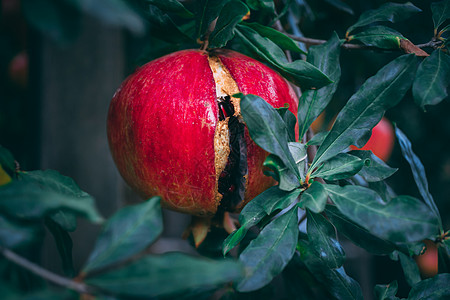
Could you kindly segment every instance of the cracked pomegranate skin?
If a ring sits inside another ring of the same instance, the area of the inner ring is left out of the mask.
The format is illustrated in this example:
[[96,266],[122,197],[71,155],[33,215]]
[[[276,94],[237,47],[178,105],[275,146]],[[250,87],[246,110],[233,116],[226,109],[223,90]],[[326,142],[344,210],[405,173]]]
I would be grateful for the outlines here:
[[[107,122],[107,130],[111,153],[119,171],[126,182],[142,196],[146,198],[156,195],[162,196],[163,207],[199,216],[214,215],[221,201],[217,188],[216,157],[214,142],[216,129],[219,123],[219,112],[215,81],[208,59],[208,52],[197,50],[184,50],[167,55],[143,65],[125,80],[115,94],[110,105]],[[235,81],[241,93],[259,95],[275,108],[289,105],[289,109],[296,115],[298,100],[289,84],[277,73],[262,63],[234,51],[222,49],[213,55],[219,58],[223,66]],[[268,153],[257,146],[251,139],[245,127],[244,139],[247,145],[247,155],[248,171],[244,201],[235,209],[239,210],[247,202],[273,184],[273,180],[262,173],[263,163]]]

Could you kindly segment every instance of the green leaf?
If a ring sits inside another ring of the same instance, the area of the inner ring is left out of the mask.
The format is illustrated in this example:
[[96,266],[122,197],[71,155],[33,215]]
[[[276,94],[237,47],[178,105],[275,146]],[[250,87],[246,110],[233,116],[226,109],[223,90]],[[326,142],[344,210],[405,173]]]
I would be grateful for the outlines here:
[[275,13],[275,9],[274,2],[273,0],[246,0],[247,3],[251,9],[256,10],[263,10],[269,12]]
[[279,157],[272,154],[269,154],[263,164],[263,166],[270,168],[273,172],[264,171],[266,175],[273,176],[275,180],[279,182],[278,189],[285,191],[291,191],[299,187],[300,187],[300,182],[294,173],[287,168],[283,163]]
[[413,152],[411,143],[404,133],[397,127],[395,127],[395,132],[400,145],[401,149],[403,155],[410,165],[413,176],[420,193],[425,202],[434,214],[438,221],[441,231],[443,231],[442,221],[440,215],[439,211],[430,192],[429,193],[427,177],[426,178],[425,169],[418,156]]
[[196,14],[195,12],[196,20],[196,39],[204,40],[205,36],[212,21],[216,19],[219,15],[222,9],[230,0],[200,0],[195,2],[196,6]]
[[339,180],[348,178],[358,173],[363,167],[366,163],[367,160],[364,160],[358,157],[345,153],[340,153],[326,161],[317,169],[311,174],[311,178],[319,177],[328,180]]
[[152,36],[167,42],[177,44],[181,42],[193,42],[192,38],[190,34],[188,34],[189,29],[193,28],[194,22],[185,24],[186,27],[178,26],[169,15],[156,6],[150,4],[145,12],[146,16],[146,20],[150,23],[150,31]]
[[223,244],[223,254],[225,255],[240,242],[251,227],[257,224],[266,216],[270,215],[276,211],[284,209],[288,207],[296,201],[301,191],[297,189],[291,192],[282,191],[276,186],[275,186],[268,189],[253,199],[244,207],[239,216],[239,222],[242,226],[237,230],[235,231],[227,237]]
[[13,176],[16,170],[15,161],[14,157],[9,150],[0,145],[0,166],[10,175],[8,176]]
[[391,62],[378,71],[377,74],[367,80],[362,86],[349,100],[339,114],[331,130],[319,148],[310,168],[312,171],[320,163],[332,157],[346,149],[352,144],[361,149],[369,138],[371,130],[381,119],[385,110],[394,106],[401,100],[411,85],[417,64],[417,57],[414,54],[401,56]]
[[145,2],[149,4],[154,5],[160,9],[165,12],[174,13],[182,17],[189,18],[194,17],[194,14],[185,8],[183,4],[176,0],[144,0]]
[[405,38],[397,31],[385,26],[374,26],[368,28],[365,30],[356,34],[349,36],[347,40],[350,41],[357,41],[367,46],[375,47],[383,49],[400,49],[400,40]]
[[0,215],[0,246],[12,249],[23,248],[28,246],[34,242],[38,238],[43,238],[43,233],[41,229],[33,224],[25,224],[12,220]]
[[[88,194],[80,189],[79,187],[72,178],[65,176],[54,170],[37,170],[35,171],[21,172],[21,179],[24,180],[34,182],[40,185],[43,189],[56,192],[55,193],[66,195],[86,202],[94,202],[94,199]],[[69,212],[60,210],[51,216],[52,220],[59,224],[65,231],[73,231],[76,229],[77,225],[76,215]]]
[[353,25],[348,28],[347,33],[348,34],[357,28],[365,26],[371,24],[375,22],[390,22],[395,23],[404,20],[417,13],[422,11],[421,10],[409,2],[402,4],[389,2],[384,4],[377,9],[369,10],[362,13],[357,22]]
[[414,80],[412,89],[415,102],[423,109],[425,110],[425,105],[435,105],[439,103],[448,96],[447,89],[450,83],[450,56],[440,50],[436,50],[431,53],[431,55],[425,58],[419,66],[417,72],[415,80]]
[[299,126],[299,138],[303,137],[308,129],[314,121],[326,107],[331,100],[336,90],[339,83],[341,72],[339,60],[340,54],[340,47],[342,43],[336,33],[333,33],[332,37],[324,44],[311,47],[308,54],[307,61],[316,67],[330,78],[334,82],[319,89],[308,90],[304,90],[299,101],[298,115],[297,115]]
[[301,195],[300,202],[298,203],[299,207],[304,209],[308,208],[310,210],[315,213],[319,213],[323,211],[325,207],[328,197],[328,195],[322,184],[316,181],[314,181],[307,190],[304,191]]
[[307,54],[299,48],[298,44],[294,40],[277,30],[273,28],[256,23],[242,23],[242,25],[249,27],[255,31],[263,37],[267,38],[284,50],[291,51],[303,54]]
[[81,27],[81,12],[75,9],[68,3],[64,1],[42,0],[21,0],[21,6],[23,13],[29,24],[44,35],[49,37],[61,44],[66,44],[74,40],[80,31]]
[[314,277],[316,277],[331,294],[336,299],[352,299],[363,300],[362,292],[360,286],[357,281],[347,275],[343,267],[336,269],[329,269],[318,256],[312,248],[312,246],[308,242],[301,240],[298,245],[298,248],[300,252],[300,257]]
[[105,224],[97,240],[93,250],[82,272],[88,273],[123,261],[142,251],[152,243],[161,233],[163,228],[160,201],[160,197],[154,197],[140,204],[124,207],[111,217]]
[[300,179],[301,177],[298,168],[289,148],[288,143],[289,138],[287,129],[285,123],[277,111],[263,99],[255,95],[244,95],[241,99],[240,103],[241,113],[248,128],[251,137],[256,144],[267,151],[278,156],[289,169]]
[[442,300],[450,298],[450,284],[449,286],[450,278],[450,273],[445,274],[439,274],[429,279],[424,280],[420,282],[413,286],[408,296],[408,300],[431,299],[442,299]]
[[219,16],[214,30],[211,34],[209,38],[209,48],[217,48],[224,47],[230,39],[231,40],[234,36],[234,31],[236,26],[249,11],[248,7],[240,1],[236,0],[232,0],[225,5],[221,11]]
[[439,26],[443,24],[446,20],[450,18],[450,1],[448,0],[443,0],[443,1],[431,3],[432,18],[433,20],[435,32],[439,27]]
[[328,131],[323,131],[314,135],[312,139],[307,142],[306,146],[318,145],[322,144],[322,143],[328,134]]
[[296,246],[298,234],[298,223],[297,209],[296,207],[268,224],[260,233],[256,239],[252,240],[246,248],[240,255],[239,260],[245,266],[248,271],[246,275],[241,281],[237,283],[237,290],[241,292],[247,292],[256,290],[268,284],[274,277],[280,273],[291,259],[294,253]]
[[254,55],[261,60],[265,61],[277,70],[281,75],[295,84],[304,88],[319,88],[332,82],[330,79],[318,69],[311,64],[303,60],[299,59],[292,62],[288,62],[283,50],[270,40],[260,35],[254,30],[247,26],[238,24],[236,28],[236,36],[240,39],[242,46],[246,48]]
[[395,250],[396,248],[394,244],[388,241],[382,239],[371,234],[368,230],[352,221],[346,217],[334,206],[328,205],[325,211],[327,216],[338,230],[338,232],[342,234],[346,237],[356,245],[366,250],[370,253],[377,255],[384,255],[389,254]]
[[345,186],[329,185],[323,185],[328,192],[329,196],[343,214],[350,219],[365,228],[378,237],[392,241],[399,242],[412,242],[419,241],[434,235],[438,232],[438,224],[436,216],[430,211],[428,207],[417,199],[407,196],[401,196],[394,198],[388,203],[382,202],[377,193],[367,188],[360,186]]
[[4,212],[11,216],[16,218],[33,220],[42,218],[61,210],[68,211],[78,216],[82,216],[95,223],[99,223],[103,221],[102,217],[98,213],[95,207],[94,200],[90,197],[75,197],[72,195],[61,193],[57,193],[54,191],[29,180],[22,180],[12,182],[6,186],[0,187],[0,211]]
[[418,267],[416,263],[413,258],[404,254],[405,253],[398,252],[399,257],[400,261],[405,277],[407,283],[411,286],[412,286],[419,282],[421,279]]
[[385,285],[377,284],[374,289],[375,300],[393,300],[400,299],[395,296],[397,292],[398,288],[398,284],[396,280],[395,280],[389,284]]
[[294,114],[286,107],[281,107],[283,108],[276,108],[277,111],[285,122],[288,132],[289,138],[289,142],[294,142],[296,141],[295,134],[295,126],[297,122],[297,120]]
[[126,1],[120,0],[98,0],[94,1],[88,0],[68,0],[63,2],[71,3],[77,9],[97,18],[106,23],[109,24],[123,27],[137,34],[143,34],[145,30],[144,21],[136,11],[132,9],[130,5]]
[[332,224],[323,216],[319,214],[314,214],[308,210],[306,211],[307,217],[307,232],[309,241],[311,242],[311,246],[318,254],[323,263],[329,268],[334,269],[341,267],[345,259],[345,253],[337,238],[336,230]]
[[367,182],[375,182],[383,180],[393,175],[399,168],[393,168],[389,166],[382,160],[375,155],[369,150],[354,150],[347,153],[356,156],[365,161],[365,164],[361,170],[358,174],[362,176]]
[[211,260],[200,257],[193,257],[180,253],[168,253],[158,256],[147,256],[123,267],[115,270],[92,277],[88,277],[85,281],[87,284],[98,287],[110,293],[117,295],[128,297],[137,297],[146,298],[165,297],[177,295],[198,289],[210,289],[222,284],[232,281],[238,280],[242,275],[242,269],[239,263],[227,260]]
[[368,182],[368,187],[378,193],[378,194],[384,202],[388,202],[393,198],[397,196],[390,186],[384,181],[376,181],[374,182]]
[[58,223],[54,221],[50,218],[45,218],[45,224],[48,229],[51,233],[55,241],[56,246],[61,259],[62,264],[62,268],[65,275],[72,278],[76,275],[75,270],[73,264],[72,252],[73,244],[71,237],[67,231],[61,227]]

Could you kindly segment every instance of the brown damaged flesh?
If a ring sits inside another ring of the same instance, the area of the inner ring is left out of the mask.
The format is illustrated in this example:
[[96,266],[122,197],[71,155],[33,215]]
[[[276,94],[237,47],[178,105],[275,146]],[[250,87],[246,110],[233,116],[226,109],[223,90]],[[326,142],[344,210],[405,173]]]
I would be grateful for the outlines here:
[[219,119],[215,133],[214,147],[215,153],[216,183],[215,199],[219,211],[234,211],[243,202],[247,180],[247,164],[246,160],[247,152],[244,136],[244,125],[241,119],[240,110],[239,99],[231,96],[240,92],[236,83],[229,72],[221,62],[219,58],[213,54],[209,54],[208,59],[209,65],[212,72],[216,86],[216,97],[219,110]]

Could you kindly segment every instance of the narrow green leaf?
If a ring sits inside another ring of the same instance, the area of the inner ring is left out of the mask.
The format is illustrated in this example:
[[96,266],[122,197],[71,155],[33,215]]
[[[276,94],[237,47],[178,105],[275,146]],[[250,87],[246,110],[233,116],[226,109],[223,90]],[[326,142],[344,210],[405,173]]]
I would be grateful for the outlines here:
[[398,252],[399,257],[400,261],[407,283],[411,286],[413,286],[421,280],[421,279],[418,267],[413,258],[404,254],[405,253]]
[[95,223],[99,223],[103,221],[102,217],[98,213],[95,207],[94,200],[90,197],[75,197],[71,195],[56,192],[39,185],[35,182],[24,180],[10,182],[7,186],[0,187],[0,211],[4,212],[11,216],[16,218],[33,220],[42,218],[61,210],[70,211],[78,216],[82,216]]
[[333,33],[332,37],[324,44],[311,47],[308,54],[307,61],[316,67],[330,78],[334,82],[319,89],[309,90],[304,90],[299,101],[298,115],[297,115],[299,126],[300,126],[299,137],[303,137],[308,129],[314,121],[326,107],[331,100],[336,90],[339,83],[341,72],[339,60],[340,54],[340,47],[342,43],[336,33]]
[[275,186],[268,189],[253,199],[244,207],[239,216],[239,221],[242,226],[227,237],[223,244],[223,254],[226,254],[240,242],[251,227],[257,224],[266,216],[270,215],[276,211],[284,209],[288,207],[295,202],[300,194],[301,190],[295,190],[291,192],[282,191],[276,186]]
[[412,242],[419,241],[434,235],[438,232],[438,222],[436,217],[432,211],[424,204],[417,199],[407,196],[401,196],[394,198],[388,203],[382,202],[377,193],[367,188],[360,186],[345,186],[329,185],[323,185],[328,192],[329,196],[343,214],[353,221],[367,229],[372,233],[381,238],[396,242]]
[[242,23],[242,25],[247,26],[251,28],[261,35],[261,36],[269,39],[279,46],[281,49],[300,53],[305,54],[307,53],[300,49],[297,43],[289,37],[277,30],[267,26],[262,25],[258,23]]
[[414,179],[421,195],[427,205],[432,211],[437,219],[439,223],[440,230],[443,231],[443,227],[442,222],[439,211],[430,192],[429,191],[427,178],[425,173],[425,169],[422,163],[417,155],[413,152],[411,143],[404,133],[397,127],[395,127],[395,132],[401,148],[402,153],[405,158],[408,162],[411,168]]
[[278,156],[289,169],[300,179],[301,177],[298,168],[289,148],[288,143],[289,138],[287,129],[285,123],[277,111],[263,99],[255,95],[245,95],[240,100],[241,113],[248,128],[251,137],[260,147],[269,152]]
[[283,270],[292,257],[295,251],[298,235],[298,223],[297,209],[296,207],[268,224],[260,233],[256,239],[252,240],[246,248],[241,254],[239,258],[240,262],[245,266],[248,271],[246,275],[241,281],[237,283],[237,290],[241,292],[247,292],[256,290],[266,285],[277,275]]
[[383,180],[393,175],[398,169],[390,167],[386,163],[376,156],[369,150],[354,150],[347,153],[358,157],[365,161],[365,164],[361,170],[358,174],[362,176],[367,182],[375,182]]
[[382,239],[371,234],[368,230],[352,221],[346,217],[334,206],[328,205],[326,209],[326,215],[330,218],[331,222],[335,225],[338,230],[338,232],[344,235],[356,245],[366,250],[370,253],[377,255],[385,255],[389,254],[395,250],[396,248],[394,244],[388,241]]
[[194,14],[187,9],[185,8],[183,4],[176,0],[144,0],[146,3],[157,6],[160,9],[165,12],[174,13],[182,17],[189,18],[194,17]]
[[344,150],[352,144],[360,148],[366,143],[370,136],[370,131],[381,119],[385,110],[394,106],[401,100],[411,85],[413,80],[417,64],[417,57],[414,54],[401,56],[391,62],[378,71],[377,74],[367,80],[359,90],[349,100],[339,114],[331,130],[319,148],[310,168],[311,171],[322,162],[334,156]]
[[336,230],[332,224],[323,216],[319,214],[315,214],[307,210],[307,230],[308,238],[312,246],[316,251],[321,259],[328,268],[335,269],[341,267],[345,259],[345,254],[344,250],[337,239]]
[[219,16],[214,30],[211,34],[209,38],[209,48],[217,48],[224,47],[230,39],[231,40],[234,36],[234,31],[236,26],[249,11],[248,7],[242,2],[237,0],[230,0],[222,9]]
[[196,38],[203,40],[205,34],[208,30],[208,28],[213,20],[219,16],[220,12],[225,5],[230,1],[228,0],[200,0],[195,2],[196,6],[196,14],[195,12],[196,20]]
[[436,50],[431,53],[431,55],[425,58],[419,66],[417,72],[415,80],[414,80],[412,89],[415,102],[423,109],[425,110],[425,105],[435,105],[439,103],[448,96],[447,89],[450,83],[450,56],[442,51],[440,50]]
[[157,256],[147,256],[123,267],[109,272],[100,274],[96,276],[87,278],[86,283],[100,288],[116,295],[127,297],[153,298],[160,297],[179,296],[184,293],[198,289],[212,289],[219,285],[232,281],[238,280],[242,275],[242,270],[241,265],[233,261],[225,260],[211,260],[200,257],[192,257],[185,254],[173,252]]
[[362,13],[358,20],[354,25],[350,26],[347,30],[347,34],[351,32],[355,29],[361,27],[371,24],[375,22],[393,22],[391,23],[402,21],[419,12],[421,12],[421,10],[409,2],[401,4],[389,2],[384,4],[377,9],[369,10]]
[[323,211],[325,207],[328,197],[328,195],[322,184],[316,181],[314,181],[307,190],[304,191],[301,195],[300,202],[298,203],[299,207],[304,209],[308,208],[310,210],[315,213],[319,213]]
[[43,238],[43,233],[41,229],[33,224],[23,224],[7,218],[1,215],[0,216],[0,246],[12,249],[15,249],[25,247],[33,243],[36,239]]
[[412,288],[408,296],[408,300],[433,299],[442,299],[442,300],[450,298],[450,286],[449,284],[450,280],[450,276],[449,272],[444,274],[438,274],[432,278],[421,281],[414,286]]
[[328,131],[323,131],[314,135],[312,139],[308,141],[306,145],[309,146],[314,145],[318,145],[322,144],[324,140],[328,134]]
[[51,233],[55,241],[56,246],[61,259],[62,264],[62,268],[65,275],[72,278],[76,275],[75,270],[73,264],[72,251],[73,243],[71,237],[67,231],[61,227],[58,223],[54,221],[50,218],[45,218],[45,224],[48,229]]
[[311,174],[311,178],[319,177],[328,180],[339,180],[348,178],[358,173],[363,167],[367,161],[355,156],[345,153],[340,153],[326,161],[315,171]]
[[431,3],[432,16],[435,32],[439,27],[439,26],[443,24],[446,20],[450,18],[450,0],[443,0],[443,1]]
[[335,299],[348,299],[363,300],[361,288],[357,281],[347,275],[343,267],[336,269],[328,268],[318,256],[310,244],[306,241],[300,240],[298,246],[300,253],[300,257],[314,277],[322,283],[324,288],[326,288]]
[[365,45],[379,48],[384,49],[400,49],[400,40],[405,38],[397,31],[385,26],[374,26],[370,27],[363,31],[355,34],[348,37],[348,41],[357,41]]
[[85,274],[117,263],[125,260],[140,252],[150,245],[161,233],[163,228],[160,201],[160,197],[154,197],[140,204],[124,207],[115,214],[105,223],[87,262],[83,270]]
[[398,284],[396,280],[395,280],[389,284],[385,285],[381,285],[379,284],[375,286],[374,292],[375,300],[393,300],[400,299],[396,297],[396,295],[398,288]]
[[258,58],[267,62],[279,72],[283,76],[295,84],[304,88],[319,88],[332,82],[329,78],[313,65],[301,59],[296,60],[292,62],[288,62],[283,50],[270,40],[259,35],[256,31],[249,27],[238,24],[236,28],[236,36],[240,39],[242,46],[246,47],[252,54]]
[[297,120],[294,114],[286,107],[281,107],[283,108],[276,108],[277,111],[285,122],[288,132],[289,138],[289,142],[294,142],[296,141],[295,134],[295,126],[297,122]]

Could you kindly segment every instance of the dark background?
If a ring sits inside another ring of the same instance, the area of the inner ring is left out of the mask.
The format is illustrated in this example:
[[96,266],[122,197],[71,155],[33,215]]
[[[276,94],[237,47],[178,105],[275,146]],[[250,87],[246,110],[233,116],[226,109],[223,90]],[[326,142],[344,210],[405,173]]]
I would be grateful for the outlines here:
[[[140,200],[124,184],[111,159],[106,138],[106,117],[110,99],[122,80],[140,64],[175,50],[197,46],[193,44],[171,43],[153,38],[151,22],[144,22],[145,32],[133,32],[102,18],[98,18],[75,9],[56,0],[39,0],[58,9],[45,11],[46,16],[41,20],[24,16],[24,5],[30,1],[2,0],[0,36],[0,144],[9,149],[20,163],[23,170],[54,169],[75,179],[81,188],[95,197],[100,211],[105,217],[111,216],[120,206]],[[425,166],[430,190],[441,212],[445,228],[449,228],[450,194],[450,154],[448,150],[450,139],[450,104],[448,99],[424,112],[414,102],[409,92],[400,104],[386,113],[387,117],[401,128],[412,142],[414,150]],[[400,54],[365,50],[342,50],[341,60],[342,76],[338,90],[327,111],[325,126],[367,78],[375,74],[379,68]],[[354,10],[354,16],[342,11],[324,1],[310,1],[300,20],[300,28],[305,36],[320,39],[328,39],[334,30],[342,38],[347,28],[356,21],[361,12],[378,7],[387,1],[348,1],[346,3]],[[386,258],[375,258],[358,248],[347,245],[347,270],[362,284],[366,297],[371,297],[371,291],[375,283],[387,283],[402,276],[398,264]],[[424,11],[409,20],[391,25],[415,44],[427,43],[433,35],[433,24],[429,6],[432,1],[410,1]],[[188,244],[179,238],[190,217],[165,211],[165,231],[162,239],[154,247],[154,251],[173,249],[192,250]],[[412,177],[409,166],[402,157],[397,143],[389,164],[400,169],[389,181],[397,193],[420,197]],[[99,228],[81,221],[78,230],[71,235],[74,241],[74,262],[79,269],[92,247]],[[42,253],[43,263],[50,269],[59,270],[60,266],[52,240],[48,239]],[[49,22],[46,30],[37,30],[36,22]],[[405,283],[400,281],[400,295],[406,288]]]

